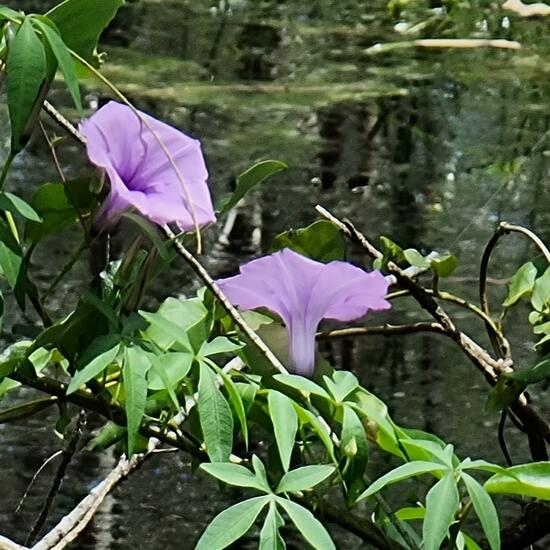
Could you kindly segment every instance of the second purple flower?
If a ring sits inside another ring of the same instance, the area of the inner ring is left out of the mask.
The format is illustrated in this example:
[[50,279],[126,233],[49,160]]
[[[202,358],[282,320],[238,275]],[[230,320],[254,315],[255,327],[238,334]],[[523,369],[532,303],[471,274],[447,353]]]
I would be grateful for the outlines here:
[[379,271],[367,272],[346,262],[336,261],[325,264],[309,259],[289,249],[285,249],[271,255],[254,260],[241,266],[239,275],[217,281],[219,286],[233,304],[243,309],[253,309],[264,307],[279,315],[286,325],[289,338],[289,354],[291,371],[311,377],[315,366],[315,336],[319,323],[325,318],[348,321],[363,317],[369,310],[383,310],[392,307],[385,298],[389,283]]

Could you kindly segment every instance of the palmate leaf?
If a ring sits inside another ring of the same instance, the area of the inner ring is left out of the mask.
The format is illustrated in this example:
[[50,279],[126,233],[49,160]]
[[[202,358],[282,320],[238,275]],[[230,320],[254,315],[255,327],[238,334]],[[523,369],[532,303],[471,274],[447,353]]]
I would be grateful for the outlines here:
[[282,393],[275,390],[270,390],[268,394],[268,404],[270,417],[273,424],[274,432],[281,463],[285,471],[288,471],[292,452],[298,427],[298,418],[292,400]]
[[248,488],[253,488],[263,492],[270,492],[270,487],[262,480],[244,466],[226,462],[227,463],[203,463],[200,467],[209,474],[230,485]]
[[439,550],[441,545],[447,534],[449,527],[453,521],[459,504],[459,495],[454,476],[453,471],[448,471],[429,491],[426,498],[426,511],[423,526],[423,532],[424,550]]
[[264,524],[260,533],[259,550],[284,550],[286,546],[279,532],[279,528],[284,525],[284,521],[278,512],[275,502],[271,501],[268,513],[265,519]]
[[195,550],[222,550],[244,535],[250,528],[262,510],[270,500],[270,496],[261,496],[246,500],[230,507],[218,514],[208,526],[196,545]]
[[307,465],[288,472],[282,477],[275,491],[276,493],[280,493],[302,491],[312,488],[329,477],[335,470],[334,466],[326,465]]
[[125,397],[125,407],[127,420],[128,444],[128,456],[131,457],[134,451],[136,439],[141,423],[144,414],[147,397],[147,385],[146,374],[151,364],[145,353],[141,348],[132,346],[125,349],[125,354],[123,366],[123,377]]
[[330,536],[323,525],[315,517],[309,510],[289,500],[277,496],[277,504],[283,508],[302,535],[311,546],[317,550],[335,550],[336,548]]
[[198,409],[200,424],[209,458],[213,462],[227,462],[232,451],[233,439],[233,417],[230,406],[222,393],[216,385],[215,375],[205,362],[200,362],[200,375],[198,387]]
[[6,62],[7,76],[7,96],[11,127],[11,153],[15,154],[22,150],[28,140],[32,126],[32,119],[37,114],[36,104],[46,77],[46,56],[43,44],[33,28],[30,17],[26,17],[17,32],[10,46]]
[[414,462],[406,463],[392,470],[383,476],[374,481],[365,492],[361,494],[358,500],[368,497],[376,493],[386,486],[409,478],[428,473],[441,472],[447,469],[445,466],[439,463],[426,461],[416,461]]
[[500,550],[500,530],[497,512],[491,498],[481,484],[468,474],[462,472],[462,479],[466,487],[476,513],[479,519],[486,537],[490,545],[492,550]]
[[487,480],[484,485],[486,491],[491,494],[510,494],[526,496],[548,501],[550,500],[550,462],[545,461],[518,465],[510,467],[503,473],[497,473]]

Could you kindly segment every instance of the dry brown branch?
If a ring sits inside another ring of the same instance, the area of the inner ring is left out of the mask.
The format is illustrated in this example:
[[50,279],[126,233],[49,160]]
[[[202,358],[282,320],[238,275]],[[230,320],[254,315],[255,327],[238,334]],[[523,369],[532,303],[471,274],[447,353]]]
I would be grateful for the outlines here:
[[521,1],[523,0],[507,0],[502,6],[502,8],[514,12],[522,17],[542,16],[546,16],[550,15],[550,5],[542,2],[539,2],[531,4],[526,4]]
[[[496,383],[499,375],[510,371],[512,367],[512,362],[492,358],[490,354],[467,335],[458,329],[451,318],[430,293],[415,281],[411,279],[394,262],[389,262],[387,268],[390,273],[395,276],[398,284],[408,291],[419,304],[424,309],[440,324],[445,332],[459,347],[470,360],[482,373],[491,386]],[[527,435],[532,456],[534,460],[548,460],[545,442],[550,444],[550,425],[528,404],[526,395],[522,394],[511,409],[521,422],[523,429]],[[351,223],[342,221],[318,204],[315,208],[319,214],[333,223],[347,236],[362,247],[373,259],[382,258],[382,253],[361,233]]]

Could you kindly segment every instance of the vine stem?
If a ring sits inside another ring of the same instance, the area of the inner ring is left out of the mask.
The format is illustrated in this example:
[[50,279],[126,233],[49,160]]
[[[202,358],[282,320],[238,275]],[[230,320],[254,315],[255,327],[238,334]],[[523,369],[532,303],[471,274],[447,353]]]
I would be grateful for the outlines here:
[[4,187],[5,182],[13,161],[15,157],[14,153],[10,151],[5,161],[1,172],[0,173],[0,191],[2,191]]
[[168,225],[163,225],[162,230],[166,236],[173,244],[179,255],[183,257],[197,275],[213,293],[236,323],[275,369],[284,374],[288,374],[287,370],[276,356],[257,334],[251,329],[237,309],[231,303],[220,288],[199,261],[195,257],[177,238]]

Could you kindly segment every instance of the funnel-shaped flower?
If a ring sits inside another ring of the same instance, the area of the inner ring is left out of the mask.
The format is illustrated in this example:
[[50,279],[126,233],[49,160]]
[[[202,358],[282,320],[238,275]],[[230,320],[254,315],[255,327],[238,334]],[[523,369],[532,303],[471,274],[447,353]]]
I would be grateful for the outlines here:
[[243,309],[252,309],[264,307],[279,315],[285,323],[288,333],[290,366],[293,372],[307,376],[313,374],[315,357],[315,335],[320,321],[325,318],[347,321],[355,320],[365,315],[367,311],[388,309],[391,305],[385,298],[389,284],[379,271],[368,272],[345,262],[335,261],[325,264],[307,258],[287,248],[271,255],[254,260],[240,267],[240,274],[218,281],[219,286],[233,304]]
[[209,190],[206,181],[208,175],[201,149],[200,142],[142,112],[138,115],[128,106],[111,101],[80,125],[80,131],[86,139],[87,154],[92,163],[105,170],[110,181],[110,191],[95,222],[105,225],[112,223],[121,212],[133,208],[152,221],[159,224],[176,223],[181,230],[191,230],[196,226],[216,221]]

